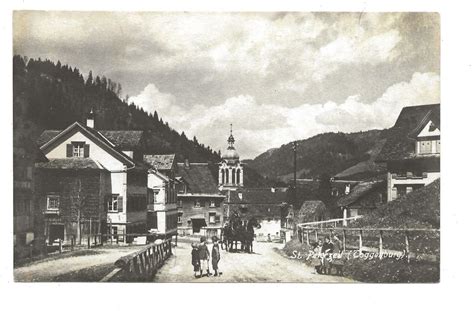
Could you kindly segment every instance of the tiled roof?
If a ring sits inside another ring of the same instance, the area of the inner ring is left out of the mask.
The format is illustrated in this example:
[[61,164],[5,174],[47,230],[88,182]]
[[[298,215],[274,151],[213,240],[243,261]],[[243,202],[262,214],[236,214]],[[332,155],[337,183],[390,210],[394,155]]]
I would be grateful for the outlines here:
[[46,150],[52,146],[58,143],[62,137],[75,130],[81,131],[84,135],[93,140],[104,148],[109,150],[111,155],[122,161],[128,165],[126,166],[131,166],[135,165],[133,159],[128,156],[124,153],[108,139],[105,136],[95,129],[86,126],[76,121],[65,129],[61,131],[51,130],[47,130],[42,133],[36,143],[39,144],[42,151]]
[[144,155],[144,156],[143,160],[157,170],[170,170],[172,169],[175,158],[175,154],[169,154],[167,155]]
[[[104,136],[108,140],[117,148],[121,150],[132,150],[139,146],[143,133],[143,131],[123,130],[95,130]],[[40,146],[44,144],[62,132],[61,130],[45,130],[39,137],[36,142]]]
[[189,163],[189,166],[187,166],[183,163],[178,163],[176,177],[182,177],[188,186],[188,192],[194,193],[219,194],[218,188],[217,181],[215,180],[207,163]]
[[143,131],[131,130],[99,130],[99,133],[103,135],[110,141],[118,148],[122,150],[133,150],[139,146],[141,139],[143,135]]
[[49,162],[37,163],[34,165],[38,168],[51,169],[104,169],[99,163],[89,158],[63,158],[59,159],[50,159]]
[[[286,192],[276,191],[273,192],[271,188],[245,188],[235,191],[231,191],[229,198],[229,203],[242,204],[280,204],[288,201]],[[240,192],[243,195],[241,200],[239,196]]]
[[344,207],[349,206],[354,203],[355,203],[365,196],[375,191],[384,191],[386,183],[380,180],[378,181],[374,181],[362,182],[355,186],[350,193],[340,198],[337,202],[337,207]]
[[376,160],[380,161],[401,160],[415,157],[415,141],[413,135],[426,123],[431,120],[440,128],[440,104],[433,105],[411,106],[403,108],[394,126],[389,131],[387,135],[387,140]]

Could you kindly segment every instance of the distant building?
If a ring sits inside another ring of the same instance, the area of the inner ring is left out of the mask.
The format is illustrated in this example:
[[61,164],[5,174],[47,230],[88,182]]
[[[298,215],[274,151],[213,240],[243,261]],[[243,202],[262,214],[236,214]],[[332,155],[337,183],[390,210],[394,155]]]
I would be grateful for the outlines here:
[[39,241],[43,235],[41,228],[41,223],[37,213],[36,187],[38,182],[36,176],[35,162],[46,162],[48,161],[39,149],[29,139],[24,137],[20,139],[18,136],[14,136],[13,160],[14,171],[13,172],[13,217],[14,257],[17,259],[30,255],[30,250],[36,253],[41,251],[40,243],[34,243],[35,239]]
[[219,166],[218,182],[221,190],[235,190],[240,187],[244,187],[244,171],[239,159],[239,155],[236,150],[234,146],[235,139],[232,134],[232,124],[231,126],[230,135],[228,139],[228,146],[222,155],[222,161]]
[[166,238],[177,234],[178,213],[177,210],[177,192],[175,180],[155,169],[150,169],[148,173],[148,185],[147,227],[151,233],[155,233]]
[[177,212],[178,234],[183,235],[220,236],[223,225],[223,202],[226,196],[219,192],[217,183],[212,173],[208,163],[189,163],[189,160],[184,163],[177,163],[176,179],[178,180],[177,207]]
[[255,235],[257,239],[266,240],[270,236],[272,240],[276,239],[280,239],[281,235],[282,221],[282,210],[287,204],[287,193],[279,191],[273,188],[242,188],[234,191],[228,190],[226,199],[224,203],[224,212],[226,221],[233,212],[237,211],[242,220],[249,220],[254,217],[262,227],[255,229]]
[[344,225],[348,224],[346,220],[348,218],[364,215],[377,208],[386,202],[386,184],[385,180],[374,180],[372,181],[363,181],[353,187],[350,192],[340,197],[337,201],[337,207],[341,208],[343,212]]
[[392,201],[416,189],[431,183],[440,177],[440,104],[431,105],[413,106],[403,108],[393,128],[390,129],[387,140],[377,159],[378,162],[385,162],[387,165],[387,200]]
[[281,238],[282,218],[286,217],[283,212],[284,207],[287,207],[287,188],[246,188],[243,183],[244,177],[244,168],[240,161],[240,158],[234,146],[235,140],[232,131],[232,124],[228,141],[228,145],[227,149],[222,155],[222,162],[220,163],[218,176],[220,192],[225,196],[224,207],[224,220],[226,223],[234,212],[238,212],[242,220],[249,220],[254,217],[260,224],[260,228],[255,229],[255,235],[257,239],[266,240],[269,238],[273,240]]

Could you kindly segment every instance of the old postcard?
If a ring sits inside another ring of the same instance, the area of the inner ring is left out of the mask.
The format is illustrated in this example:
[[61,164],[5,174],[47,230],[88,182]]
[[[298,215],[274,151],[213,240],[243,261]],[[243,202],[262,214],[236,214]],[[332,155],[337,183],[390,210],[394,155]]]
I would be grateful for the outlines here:
[[438,13],[318,12],[211,12],[35,11],[17,10],[13,12],[13,64],[14,282],[145,282],[354,283],[438,283],[440,279],[440,17]]

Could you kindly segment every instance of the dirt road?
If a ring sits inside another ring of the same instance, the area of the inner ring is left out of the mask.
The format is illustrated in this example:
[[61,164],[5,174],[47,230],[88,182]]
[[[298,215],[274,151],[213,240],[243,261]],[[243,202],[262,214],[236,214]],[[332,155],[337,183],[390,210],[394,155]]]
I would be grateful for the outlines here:
[[193,268],[191,264],[191,248],[189,243],[179,243],[178,247],[173,249],[173,255],[158,272],[155,278],[154,282],[352,282],[352,280],[343,277],[314,274],[310,267],[295,259],[284,258],[275,248],[282,248],[283,244],[265,243],[256,243],[254,245],[254,254],[238,253],[230,253],[221,250],[221,260],[219,264],[222,275],[218,277],[205,277],[196,279],[193,274]]
[[138,249],[143,246],[136,246],[132,247],[106,248],[94,249],[89,255],[77,256],[53,259],[48,259],[33,263],[27,266],[14,269],[14,280],[17,282],[48,282],[53,281],[57,277],[69,273],[98,265],[110,264],[112,265],[117,259]]

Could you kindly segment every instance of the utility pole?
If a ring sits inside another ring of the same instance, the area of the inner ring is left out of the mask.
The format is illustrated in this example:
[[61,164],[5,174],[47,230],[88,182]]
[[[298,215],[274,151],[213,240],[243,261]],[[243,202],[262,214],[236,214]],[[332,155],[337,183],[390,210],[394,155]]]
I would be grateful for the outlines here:
[[297,202],[297,181],[296,183],[297,175],[297,141],[293,142],[293,146],[294,162],[294,167],[293,186],[293,197],[294,208],[296,208]]

